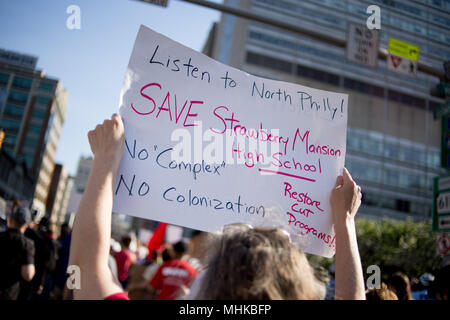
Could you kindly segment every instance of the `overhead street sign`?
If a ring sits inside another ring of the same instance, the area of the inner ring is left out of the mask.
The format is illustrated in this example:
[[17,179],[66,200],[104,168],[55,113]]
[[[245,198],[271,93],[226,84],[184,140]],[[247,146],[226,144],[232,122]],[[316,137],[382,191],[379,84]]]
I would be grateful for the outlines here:
[[417,71],[417,62],[409,59],[391,54],[389,54],[387,58],[387,69],[391,71],[393,71],[403,75],[414,77],[416,77]]
[[446,213],[450,213],[450,192],[446,192],[439,194],[439,195],[437,199],[437,213],[439,214]]
[[446,233],[443,233],[437,236],[436,247],[438,254],[442,255],[446,255],[450,253],[450,235]]
[[393,38],[389,38],[388,43],[388,52],[391,54],[417,62],[419,58],[419,47],[415,45]]
[[364,25],[359,25],[351,23],[350,22],[349,26],[347,42],[347,60],[361,64],[371,67],[377,67],[379,45],[379,38],[380,32],[376,29],[370,30]]
[[432,226],[432,232],[450,232],[450,175],[444,175],[446,176],[435,177],[433,187],[433,199]]

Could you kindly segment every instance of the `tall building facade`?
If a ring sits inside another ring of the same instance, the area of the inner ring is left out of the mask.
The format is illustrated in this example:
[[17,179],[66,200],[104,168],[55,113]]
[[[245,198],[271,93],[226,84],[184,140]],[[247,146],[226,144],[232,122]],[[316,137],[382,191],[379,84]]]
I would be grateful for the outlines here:
[[37,57],[0,49],[0,127],[5,133],[2,150],[12,157],[24,162],[31,175],[35,180],[33,206],[41,215],[45,214],[45,203],[53,171],[55,154],[66,110],[66,92],[59,80],[47,77],[42,70],[36,69]]
[[90,156],[86,156],[88,157],[81,156],[79,160],[74,184],[75,186],[75,190],[80,193],[83,193],[86,187],[87,181],[89,177],[90,171],[92,166],[93,158]]
[[81,200],[83,194],[85,189],[92,165],[93,159],[90,155],[86,157],[82,156],[79,158],[76,176],[72,178],[73,182],[72,183],[73,185],[70,192],[69,197],[68,204],[66,210],[66,214],[68,218],[70,225],[72,225]]
[[54,224],[59,227],[65,222],[66,218],[67,210],[69,199],[73,184],[73,178],[70,177],[66,168],[61,164],[55,164],[50,185],[46,202],[46,215],[50,220]]
[[47,199],[54,169],[55,169],[55,159],[57,147],[58,146],[63,124],[65,122],[66,104],[66,93],[59,81],[56,86],[55,96],[50,109],[50,116],[48,122],[48,131],[44,139],[45,145],[44,151],[42,157],[41,165],[38,176],[34,196],[33,207],[43,214],[47,211],[45,206]]
[[[433,111],[443,100],[430,94],[439,82],[438,77],[418,71],[416,78],[401,75],[387,70],[386,61],[378,59],[376,69],[347,61],[345,48],[315,37],[293,33],[260,23],[224,14],[219,23],[212,28],[203,52],[224,63],[258,76],[295,83],[330,91],[349,93],[346,166],[363,189],[363,203],[360,211],[362,215],[377,218],[383,216],[399,219],[410,217],[417,219],[426,219],[431,216],[432,202],[432,178],[445,172],[440,166],[440,144],[441,122],[433,119]],[[450,59],[450,2],[446,0],[369,0],[254,0],[248,1],[226,0],[225,4],[294,24],[307,31],[321,34],[341,41],[346,41],[350,23],[365,25],[369,16],[366,12],[368,6],[375,4],[381,8],[380,48],[386,49],[390,37],[416,45],[420,48],[420,63],[443,71],[443,62]]]

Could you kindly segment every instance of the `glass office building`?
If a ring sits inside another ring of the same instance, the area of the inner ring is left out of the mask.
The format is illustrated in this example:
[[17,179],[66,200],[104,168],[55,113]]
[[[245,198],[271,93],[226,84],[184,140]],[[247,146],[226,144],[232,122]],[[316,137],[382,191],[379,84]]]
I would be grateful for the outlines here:
[[[418,71],[416,78],[401,75],[387,70],[386,61],[378,59],[376,69],[347,61],[346,48],[322,41],[311,36],[301,35],[225,14],[219,23],[213,27],[203,52],[224,63],[258,76],[297,83],[326,90],[349,93],[346,166],[363,189],[363,204],[360,211],[362,215],[376,218],[386,216],[402,220],[409,216],[415,219],[427,219],[432,215],[432,178],[446,172],[440,165],[440,150],[441,122],[433,119],[433,110],[445,101],[429,93],[441,81],[438,77]],[[346,42],[350,22],[364,26],[369,15],[366,11],[369,5],[379,5],[381,12],[380,48],[387,49],[388,38],[395,38],[420,47],[419,63],[443,71],[443,62],[450,59],[450,0],[373,0],[367,1],[345,0],[256,0],[248,1],[228,0],[225,4],[243,9],[296,25],[307,31],[318,33]]]
[[43,214],[45,210],[45,202],[53,171],[55,154],[66,110],[66,93],[59,80],[46,77],[43,71],[35,69],[38,58],[14,52],[0,49],[0,128],[5,132],[5,136],[2,148],[9,155],[20,161],[24,161],[30,173],[37,180],[33,206]]

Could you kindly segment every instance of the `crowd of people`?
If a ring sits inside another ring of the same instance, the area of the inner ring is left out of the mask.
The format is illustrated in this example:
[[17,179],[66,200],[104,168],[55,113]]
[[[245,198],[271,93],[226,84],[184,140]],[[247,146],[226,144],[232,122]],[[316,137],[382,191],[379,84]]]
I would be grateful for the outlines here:
[[[37,224],[32,221],[30,211],[18,203],[14,205],[7,217],[7,230],[0,233],[0,246],[3,258],[0,263],[0,299],[44,300],[49,299],[97,299],[112,300],[149,299],[170,300],[179,299],[250,300],[273,299],[416,300],[448,300],[450,285],[450,264],[432,274],[424,274],[418,279],[409,280],[405,274],[398,272],[391,275],[387,281],[374,288],[367,288],[362,268],[356,239],[355,216],[361,203],[361,190],[345,168],[331,191],[330,202],[336,238],[335,263],[329,271],[310,265],[306,255],[293,244],[288,233],[278,228],[256,227],[244,224],[226,225],[221,232],[209,233],[195,231],[188,244],[183,239],[173,244],[164,244],[160,250],[153,250],[144,257],[130,247],[133,239],[127,235],[122,238],[118,250],[111,245],[111,218],[114,182],[124,147],[123,123],[119,115],[114,115],[111,120],[106,120],[88,135],[94,158],[90,176],[80,204],[72,231],[66,225],[62,226],[57,240],[49,220],[44,217]],[[69,292],[66,285],[68,264],[80,268],[80,286]]]
[[[188,242],[181,240],[173,244],[165,243],[158,249],[151,252],[138,250],[143,245],[136,237],[124,236],[120,239],[120,249],[111,244],[108,265],[113,276],[131,299],[143,300],[158,299],[168,300],[175,299],[272,299],[280,298],[335,299],[335,264],[328,270],[320,266],[310,268],[309,278],[315,280],[310,283],[301,283],[302,293],[306,287],[309,295],[300,297],[295,295],[295,274],[288,274],[294,270],[285,265],[288,261],[274,259],[273,253],[267,252],[267,257],[263,258],[257,247],[263,245],[260,240],[276,239],[280,235],[280,245],[286,236],[277,229],[265,230],[245,225],[230,226],[221,234],[194,231]],[[66,285],[70,249],[71,231],[67,224],[62,225],[56,239],[50,222],[44,217],[37,224],[33,220],[29,211],[16,202],[8,215],[6,230],[0,231],[0,247],[5,258],[0,264],[0,300],[44,300],[73,299],[72,293]],[[450,264],[433,274],[426,273],[417,278],[409,279],[407,275],[401,272],[395,272],[376,288],[366,288],[365,295],[366,300],[448,300],[450,277]],[[292,290],[292,296],[277,296],[276,290],[269,287],[275,283],[274,278],[284,283],[283,291]],[[211,247],[218,245],[218,240],[223,249],[221,258],[208,256]],[[253,254],[246,249],[243,251],[240,246],[253,238],[253,243],[248,243],[255,250]],[[243,265],[249,266],[243,273],[235,272],[230,278],[228,268],[237,270]],[[307,261],[301,261],[297,268],[304,272]],[[255,235],[262,232],[271,236],[259,238]],[[284,254],[290,249],[281,247]],[[282,272],[288,272],[282,280]],[[267,264],[255,263],[264,260]],[[264,243],[266,249],[272,246]],[[220,276],[229,274],[226,278]]]
[[69,259],[71,231],[68,224],[62,224],[56,238],[55,226],[44,216],[37,221],[28,208],[16,200],[12,205],[3,224],[3,230],[0,234],[0,249],[3,257],[0,263],[0,300],[38,300],[63,299],[64,295],[67,276],[66,272]]

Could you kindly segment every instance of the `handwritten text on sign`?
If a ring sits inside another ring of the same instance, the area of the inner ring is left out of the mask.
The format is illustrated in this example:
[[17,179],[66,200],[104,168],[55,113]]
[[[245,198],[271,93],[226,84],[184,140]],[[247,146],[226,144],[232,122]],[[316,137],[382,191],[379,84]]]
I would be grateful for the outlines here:
[[222,64],[177,43],[141,25],[134,47],[126,74],[120,102],[120,113],[124,120],[126,139],[125,149],[115,186],[114,211],[206,231],[218,231],[223,225],[242,222],[256,225],[281,227],[288,231],[300,247],[307,252],[329,257],[334,254],[335,237],[331,219],[329,199],[331,190],[344,165],[346,145],[347,95],[256,77]]

